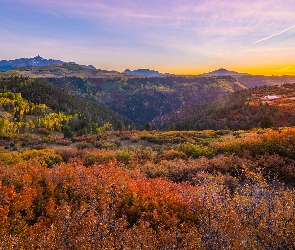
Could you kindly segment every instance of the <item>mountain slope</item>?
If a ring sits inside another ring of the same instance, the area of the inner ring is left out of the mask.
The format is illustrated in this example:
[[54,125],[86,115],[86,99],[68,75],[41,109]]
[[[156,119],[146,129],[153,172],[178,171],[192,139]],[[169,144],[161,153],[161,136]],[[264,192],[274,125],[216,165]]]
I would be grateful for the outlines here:
[[159,77],[145,78],[141,77],[127,78],[92,78],[84,79],[76,77],[54,78],[46,78],[46,80],[74,95],[81,96],[105,105],[120,114],[127,117],[138,125],[142,125],[152,120],[156,117],[165,114],[170,113],[188,104],[208,102],[216,99],[229,93],[247,88],[232,77],[182,77],[174,76],[172,77]]
[[[204,104],[198,104],[188,105],[177,111],[157,118],[153,120],[152,125],[167,129],[172,123],[174,127],[179,130],[204,129],[249,129],[255,127],[266,127],[295,126],[295,106],[294,102],[295,98],[295,84],[285,84],[280,86],[265,86],[236,92],[212,102]],[[266,98],[266,96],[272,96],[275,98]]]
[[269,86],[280,85],[288,83],[295,83],[295,76],[262,76],[256,75],[237,75],[239,76],[234,76],[235,78],[249,88],[255,87],[266,86],[264,85]]
[[78,114],[83,114],[87,123],[95,122],[101,124],[108,122],[114,122],[121,121],[127,125],[129,124],[128,119],[125,118],[116,113],[105,106],[94,102],[77,97],[71,95],[57,87],[43,80],[33,79],[22,77],[16,77],[5,78],[0,79],[0,89],[8,90],[17,93],[21,93],[24,98],[29,101],[37,104],[39,103],[43,103],[50,107],[54,111],[58,112],[62,112],[73,115]]

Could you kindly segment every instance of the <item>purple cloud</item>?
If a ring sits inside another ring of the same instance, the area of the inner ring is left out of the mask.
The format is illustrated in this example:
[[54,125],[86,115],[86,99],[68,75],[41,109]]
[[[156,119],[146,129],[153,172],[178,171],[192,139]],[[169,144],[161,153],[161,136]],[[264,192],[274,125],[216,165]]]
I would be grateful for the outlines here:
[[[252,57],[259,58],[259,64],[270,61],[269,51],[275,51],[271,55],[276,58],[285,58],[290,61],[289,57],[293,54],[292,28],[286,32],[280,32],[294,25],[294,16],[295,2],[291,0],[282,1],[278,0],[255,0],[251,1],[241,0],[237,1],[231,0],[142,0],[138,1],[132,0],[9,0],[0,0],[2,4],[0,12],[0,33],[9,32],[20,40],[28,40],[45,41],[52,38],[56,42],[52,48],[68,51],[69,46],[85,60],[97,61],[97,64],[112,60],[124,67],[130,67],[125,63],[137,63],[141,60],[142,67],[148,67],[156,62],[167,62],[168,67],[198,67],[202,65],[218,65],[228,61],[233,65],[237,64],[241,65]],[[259,43],[258,41],[278,35],[278,31],[281,36],[277,36],[279,44]],[[16,47],[18,42],[6,36],[1,36],[0,43],[6,48],[10,46],[9,40],[14,42]],[[45,45],[50,51],[50,43]],[[256,40],[257,46],[251,46]],[[117,60],[116,53],[122,61]],[[83,44],[83,52],[79,49]],[[90,59],[92,54],[97,57]],[[88,50],[94,53],[84,52]],[[136,58],[137,54],[141,59]]]

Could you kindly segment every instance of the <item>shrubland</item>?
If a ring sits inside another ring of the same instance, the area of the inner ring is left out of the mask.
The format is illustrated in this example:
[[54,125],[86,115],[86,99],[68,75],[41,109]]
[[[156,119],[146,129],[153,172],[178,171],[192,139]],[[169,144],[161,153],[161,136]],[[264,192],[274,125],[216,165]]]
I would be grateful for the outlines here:
[[[101,131],[96,134],[62,138],[62,132],[49,131],[46,136],[53,139],[45,141],[42,136],[35,140],[27,139],[33,134],[11,134],[2,138],[2,144],[13,143],[16,147],[3,146],[0,153],[0,246],[4,249],[144,249],[293,249],[295,233],[295,194],[294,190],[295,166],[295,128],[281,128],[277,130],[270,129],[202,131]],[[39,148],[41,139],[43,147]]]

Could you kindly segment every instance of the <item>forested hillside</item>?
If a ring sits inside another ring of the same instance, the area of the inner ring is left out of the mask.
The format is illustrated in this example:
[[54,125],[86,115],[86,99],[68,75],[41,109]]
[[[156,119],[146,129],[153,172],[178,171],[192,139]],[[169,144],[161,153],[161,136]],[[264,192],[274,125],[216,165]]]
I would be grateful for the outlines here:
[[[232,129],[236,130],[241,129],[250,129],[254,127],[270,127],[291,126],[295,126],[295,84],[286,84],[279,86],[265,86],[236,92],[210,103],[189,105],[171,114],[159,117],[153,120],[152,124],[161,128],[171,128],[180,130],[201,129]],[[268,99],[267,96],[271,96],[276,97],[273,99]]]
[[214,100],[229,93],[246,88],[232,77],[179,77],[157,77],[115,78],[92,78],[84,79],[76,77],[54,78],[46,78],[46,80],[57,86],[62,88],[74,95],[84,97],[106,105],[113,110],[127,117],[138,125],[142,125],[160,115],[166,114],[178,109],[185,105],[196,103],[202,103]]
[[130,121],[106,107],[97,103],[77,97],[74,97],[63,90],[45,81],[41,80],[19,77],[4,78],[0,79],[0,89],[1,89],[15,93],[21,93],[22,97],[31,103],[40,104],[44,104],[49,107],[55,112],[61,112],[75,117],[75,125],[71,125],[77,132],[78,130],[82,133],[87,133],[87,130],[90,130],[93,124],[97,123],[98,125],[102,125],[108,122],[115,124],[120,123],[122,127],[130,125]]

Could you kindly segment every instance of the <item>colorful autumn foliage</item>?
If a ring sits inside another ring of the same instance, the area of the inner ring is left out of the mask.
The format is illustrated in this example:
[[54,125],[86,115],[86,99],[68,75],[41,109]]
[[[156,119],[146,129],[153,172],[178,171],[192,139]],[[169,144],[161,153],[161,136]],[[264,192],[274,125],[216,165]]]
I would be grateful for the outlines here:
[[[293,95],[294,84],[275,88],[287,97],[273,102],[262,102],[264,87],[234,93],[224,101],[196,106],[191,120],[168,124],[172,131],[160,132],[148,126],[145,131],[123,131],[134,127],[130,122],[104,107],[85,100],[80,100],[41,80],[18,77],[0,79],[0,87],[4,89],[0,95],[0,249],[241,249],[295,249],[295,128],[288,128],[240,130],[232,131],[227,128],[240,129],[259,125],[264,128],[274,125],[291,124],[293,105],[289,105]],[[125,114],[144,122],[146,118],[134,114],[134,105],[141,110],[150,110],[148,115],[155,115],[155,92],[160,103],[165,95],[170,95],[168,86],[174,78],[162,78],[168,83],[166,87],[155,82],[142,85],[143,79],[116,79],[96,82],[95,86],[107,92],[128,87],[127,81],[137,94],[128,99]],[[85,95],[92,99],[101,99],[105,93],[92,94],[92,81],[75,78],[74,86],[78,90],[82,86],[91,90]],[[199,78],[201,86],[206,91],[219,86],[214,82],[206,86],[207,78]],[[178,128],[197,128],[224,128],[220,130],[184,131],[174,131]],[[184,82],[195,88],[194,79],[183,78]],[[68,78],[53,80],[57,85],[67,83]],[[123,104],[115,93],[111,98]],[[133,112],[126,112],[130,103]],[[195,93],[190,91],[191,97],[195,98]],[[118,106],[114,101],[108,104]],[[211,116],[204,117],[204,111]],[[149,82],[156,80],[148,77]],[[139,84],[142,93],[138,92]],[[195,122],[196,113],[199,119]]]
[[[0,248],[7,249],[190,249],[293,249],[295,233],[295,159],[293,159],[293,141],[295,132],[293,128],[286,128],[279,131],[269,130],[237,131],[188,131],[184,132],[130,131],[109,131],[67,139],[53,139],[44,144],[44,149],[24,149],[16,151],[10,148],[0,150]],[[17,140],[35,143],[29,136],[15,136],[3,138],[17,144]],[[115,144],[109,148],[102,148],[108,144]],[[50,150],[45,147],[60,145]]]
[[[0,168],[0,248],[49,249],[122,249],[128,248],[212,249],[294,249],[295,201],[295,193],[293,188],[285,187],[263,177],[262,172],[257,170],[259,164],[252,160],[235,156],[221,156],[212,159],[202,158],[196,160],[175,158],[158,160],[154,158],[146,159],[144,165],[134,170],[126,170],[127,165],[134,164],[135,157],[141,155],[135,151],[131,154],[133,163],[129,161],[129,150],[113,153],[113,157],[100,162],[98,157],[87,167],[83,164],[92,154],[96,157],[106,155],[108,150],[100,150],[86,151],[77,149],[73,152],[41,150],[24,151],[23,153],[2,153],[2,162]],[[59,159],[53,164],[48,164],[48,159]],[[9,154],[17,161],[7,161]],[[161,174],[155,175],[150,171],[162,171]]]

